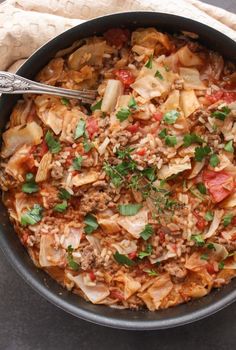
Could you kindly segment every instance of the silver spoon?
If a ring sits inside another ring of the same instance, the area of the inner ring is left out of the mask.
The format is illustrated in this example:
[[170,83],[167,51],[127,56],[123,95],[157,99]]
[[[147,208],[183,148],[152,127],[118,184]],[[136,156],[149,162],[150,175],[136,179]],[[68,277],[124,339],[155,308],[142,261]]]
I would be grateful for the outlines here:
[[93,90],[74,90],[66,89],[44,84],[40,83],[30,80],[9,72],[0,71],[0,93],[11,94],[22,94],[29,93],[44,94],[48,94],[55,95],[68,98],[80,99],[83,103],[87,103],[92,104],[95,100],[97,95],[97,91]]

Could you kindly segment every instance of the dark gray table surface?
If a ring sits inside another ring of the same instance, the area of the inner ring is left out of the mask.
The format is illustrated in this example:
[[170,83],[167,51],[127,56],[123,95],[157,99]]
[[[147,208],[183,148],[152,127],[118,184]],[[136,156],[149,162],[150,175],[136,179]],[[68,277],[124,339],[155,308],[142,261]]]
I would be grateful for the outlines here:
[[[88,350],[99,349],[120,350],[128,350],[133,349],[138,350],[149,349],[168,350],[172,349],[179,350],[187,349],[196,350],[230,350],[236,347],[236,303],[213,316],[190,325],[168,330],[144,332],[132,332],[110,329],[92,324],[75,318],[47,302],[27,285],[16,273],[6,260],[0,250],[0,350],[69,350],[73,349]],[[221,6],[235,13],[236,9],[236,0],[209,0],[205,2]]]

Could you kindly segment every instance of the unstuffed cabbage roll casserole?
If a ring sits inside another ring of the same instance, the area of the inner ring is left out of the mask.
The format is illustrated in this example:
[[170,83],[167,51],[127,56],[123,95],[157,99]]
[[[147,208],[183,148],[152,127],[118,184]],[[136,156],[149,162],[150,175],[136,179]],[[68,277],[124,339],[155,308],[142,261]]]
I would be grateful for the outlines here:
[[145,308],[153,311],[170,307],[208,294],[211,290],[227,284],[236,274],[236,192],[235,188],[236,174],[235,155],[236,137],[236,72],[235,65],[199,43],[197,34],[187,32],[171,35],[160,32],[153,28],[141,28],[131,32],[127,29],[113,28],[99,36],[79,40],[70,47],[59,52],[37,76],[36,81],[69,89],[94,89],[98,92],[96,101],[91,105],[76,100],[47,95],[25,95],[15,105],[5,132],[2,136],[0,179],[4,202],[16,232],[36,266],[43,269],[61,285],[94,304],[104,304],[112,307],[136,309]]

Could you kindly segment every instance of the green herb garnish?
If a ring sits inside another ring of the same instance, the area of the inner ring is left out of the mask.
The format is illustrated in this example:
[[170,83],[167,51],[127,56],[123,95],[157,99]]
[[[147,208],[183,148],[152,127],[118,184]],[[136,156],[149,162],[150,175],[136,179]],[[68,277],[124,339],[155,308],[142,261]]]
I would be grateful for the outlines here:
[[216,111],[211,114],[211,116],[222,121],[226,120],[225,119],[231,111],[226,105],[225,107],[221,108],[221,109]]
[[53,210],[57,212],[62,213],[67,209],[68,205],[66,200],[63,200],[63,202],[58,204],[54,206]]
[[116,113],[117,120],[118,118],[120,121],[121,122],[125,121],[127,118],[128,120],[128,118],[131,113],[129,108],[123,107]]
[[134,148],[128,147],[124,149],[118,149],[116,152],[117,157],[120,159],[124,159],[126,158],[131,159],[130,154],[131,156],[131,154],[134,150]]
[[231,153],[235,153],[234,152],[233,140],[230,140],[229,142],[225,144],[224,149],[226,151]]
[[26,181],[22,186],[22,192],[30,194],[37,192],[38,192],[39,188],[34,179],[34,175],[31,173],[27,173],[26,176]]
[[127,257],[126,255],[121,254],[118,252],[117,252],[113,255],[114,257],[115,261],[122,265],[130,266],[134,266],[135,264],[135,262]]
[[195,150],[195,159],[197,162],[201,162],[211,151],[211,150],[209,146],[204,146],[206,147],[196,147]]
[[90,109],[92,112],[96,110],[100,110],[101,108],[102,103],[102,99],[100,100],[94,104],[92,105],[91,105]]
[[79,156],[73,159],[73,163],[71,164],[73,164],[73,168],[76,170],[81,170],[82,163],[83,159],[82,156],[79,155]]
[[196,185],[198,190],[201,194],[206,194],[207,190],[206,189],[206,185],[205,187],[204,183],[201,182]]
[[147,168],[142,171],[142,172],[145,177],[152,182],[156,180],[156,170],[153,168]]
[[157,272],[153,269],[144,269],[143,271],[147,273],[149,276],[154,276],[152,277],[158,276],[158,272]]
[[79,119],[81,120],[79,121],[75,131],[75,135],[74,138],[75,140],[79,138],[85,134],[85,130],[86,124],[84,120],[83,119]]
[[211,250],[216,250],[216,249],[213,243],[209,243],[208,245],[207,243],[207,248]]
[[177,139],[176,136],[172,136],[168,135],[165,137],[165,144],[170,147],[174,147],[177,143]]
[[194,143],[198,143],[201,144],[205,141],[203,139],[194,133],[190,134],[186,134],[183,139],[184,143],[183,144],[184,147],[187,147]]
[[139,252],[138,254],[138,258],[141,259],[145,258],[146,257],[151,255],[152,251],[153,248],[151,244],[147,244],[145,251]]
[[165,123],[172,125],[170,124],[174,124],[180,115],[180,113],[176,110],[172,110],[164,114],[163,119],[163,121],[167,122]]
[[121,204],[119,205],[118,206],[118,210],[121,215],[126,216],[132,216],[137,214],[142,207],[142,204]]
[[214,155],[211,155],[209,162],[212,167],[216,167],[220,162],[220,160],[217,154],[212,154]]
[[160,80],[164,80],[164,78],[162,74],[161,74],[159,70],[157,70],[155,74],[155,77],[159,78]]
[[214,216],[212,212],[208,211],[207,211],[204,217],[207,222],[208,220],[208,222],[213,220]]
[[230,213],[226,215],[223,217],[223,225],[224,227],[228,226],[231,222],[233,218],[233,214]]
[[225,269],[224,268],[225,264],[224,263],[222,260],[221,262],[219,262],[218,266],[219,270]]
[[60,142],[55,139],[50,131],[47,131],[46,135],[45,136],[45,141],[47,144],[49,151],[54,154],[60,152],[61,148]]
[[86,225],[84,229],[84,230],[86,234],[90,234],[97,229],[99,225],[95,216],[91,214],[87,214],[85,217],[84,222]]
[[145,67],[149,68],[150,70],[152,67],[153,59],[153,55],[154,54],[150,55],[149,59],[145,65]]
[[69,200],[71,198],[71,194],[65,189],[64,188],[60,188],[59,191],[58,195],[59,199],[65,200]]
[[167,129],[165,128],[166,129],[162,129],[160,133],[157,135],[162,139],[164,139],[167,135]]
[[89,139],[85,136],[84,135],[83,145],[85,153],[88,153],[94,146],[95,145],[87,140]]
[[144,229],[140,234],[140,238],[141,237],[145,240],[147,240],[153,235],[154,231],[153,227],[149,224],[146,224],[145,228]]
[[195,241],[196,245],[200,247],[200,246],[204,246],[205,242],[203,238],[200,234],[196,234],[198,235],[193,235],[192,234],[191,239]]
[[69,100],[67,98],[63,97],[61,99],[61,103],[66,106],[69,105]]
[[128,107],[132,109],[137,109],[137,104],[133,96],[132,95],[128,104]]
[[79,265],[74,261],[73,256],[72,254],[74,250],[70,244],[67,248],[67,261],[70,268],[76,271],[77,270],[79,269]]
[[42,213],[43,209],[39,204],[34,204],[33,209],[32,209],[21,216],[21,223],[23,226],[32,225],[36,224],[41,221],[42,217]]
[[206,262],[209,258],[210,257],[206,254],[202,254],[200,257],[201,260],[206,260]]

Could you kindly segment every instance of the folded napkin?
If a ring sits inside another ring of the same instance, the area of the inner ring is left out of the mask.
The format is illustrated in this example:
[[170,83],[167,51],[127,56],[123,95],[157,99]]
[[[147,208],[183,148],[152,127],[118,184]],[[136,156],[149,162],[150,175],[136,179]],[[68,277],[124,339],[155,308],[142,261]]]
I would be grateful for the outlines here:
[[53,37],[70,28],[82,22],[95,17],[117,12],[140,10],[155,11],[175,14],[191,18],[215,28],[230,37],[236,41],[236,15],[214,6],[208,5],[197,0],[170,0],[166,1],[160,0],[87,0],[6,0],[0,7],[0,70],[5,70],[9,69],[13,71],[38,48]]

